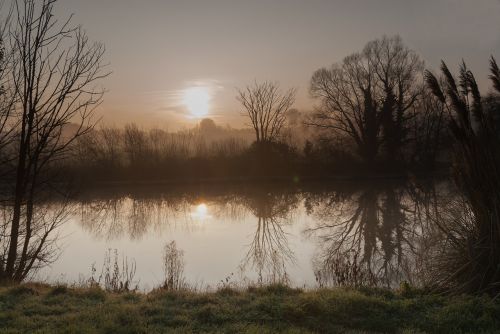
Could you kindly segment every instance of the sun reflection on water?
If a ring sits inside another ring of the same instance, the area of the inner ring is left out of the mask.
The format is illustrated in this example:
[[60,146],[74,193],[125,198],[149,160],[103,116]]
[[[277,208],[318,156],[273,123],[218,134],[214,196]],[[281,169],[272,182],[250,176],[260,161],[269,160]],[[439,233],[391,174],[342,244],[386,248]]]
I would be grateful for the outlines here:
[[210,219],[211,217],[209,213],[208,207],[205,203],[201,203],[196,206],[195,206],[193,211],[191,212],[191,216],[192,218],[200,221],[204,221]]

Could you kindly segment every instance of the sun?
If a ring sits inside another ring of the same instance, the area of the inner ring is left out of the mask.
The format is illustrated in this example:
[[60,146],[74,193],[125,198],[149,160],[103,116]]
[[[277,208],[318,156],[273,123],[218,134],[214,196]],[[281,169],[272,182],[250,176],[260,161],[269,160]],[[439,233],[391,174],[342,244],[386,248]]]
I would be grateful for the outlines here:
[[209,113],[211,96],[207,88],[203,87],[192,87],[185,90],[183,94],[183,103],[189,111],[192,117],[199,118],[205,117]]

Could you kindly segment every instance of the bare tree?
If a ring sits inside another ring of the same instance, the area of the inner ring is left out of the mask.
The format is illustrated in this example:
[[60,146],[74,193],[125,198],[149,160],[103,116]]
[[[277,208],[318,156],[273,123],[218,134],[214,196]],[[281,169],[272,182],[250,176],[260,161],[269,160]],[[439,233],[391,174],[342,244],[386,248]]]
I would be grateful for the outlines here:
[[315,72],[312,78],[310,90],[313,97],[321,100],[321,104],[308,124],[314,126],[330,130],[334,133],[341,133],[352,139],[357,147],[357,152],[364,161],[369,162],[373,161],[377,155],[381,144],[380,133],[380,127],[381,119],[378,101],[376,94],[375,75],[364,57],[358,53],[345,58],[342,63],[334,65],[329,69],[324,68]]
[[148,144],[147,140],[146,133],[138,128],[136,124],[129,124],[125,127],[124,134],[124,140],[125,150],[127,153],[129,164],[132,166],[140,166],[144,164],[146,160],[148,153]]
[[85,169],[91,167],[93,163],[101,168],[107,169],[113,172],[122,165],[123,157],[123,146],[122,130],[115,128],[102,126],[97,130],[95,130],[85,136],[83,136],[78,139],[76,152],[77,156],[74,162]]
[[[12,53],[7,50],[5,43],[5,39],[11,18],[12,11],[9,9],[5,17],[0,17],[0,175],[5,176],[6,171],[4,166],[10,161],[10,157],[7,154],[7,150],[12,141],[12,135],[13,129],[11,116],[13,112],[16,99],[16,97],[11,88],[9,82],[10,79],[9,72],[12,66]],[[2,12],[5,7],[5,2],[0,0],[0,12]]]
[[15,111],[13,115],[15,142],[14,150],[15,166],[12,200],[12,218],[10,222],[10,233],[1,241],[9,244],[7,254],[1,254],[0,264],[6,268],[0,272],[0,279],[22,281],[37,263],[45,261],[43,249],[55,227],[53,223],[48,223],[52,228],[38,228],[39,221],[34,219],[38,195],[47,189],[51,182],[49,170],[54,163],[65,158],[75,140],[90,131],[94,124],[94,110],[101,104],[104,92],[99,86],[99,81],[108,75],[103,63],[104,45],[97,43],[91,43],[81,27],[71,25],[71,17],[63,23],[58,22],[54,14],[54,6],[57,0],[17,0],[15,4],[12,24],[10,26],[8,46],[13,56],[13,66],[9,72],[11,85],[16,97]]
[[255,131],[257,143],[268,142],[273,142],[278,139],[286,119],[286,115],[288,111],[292,106],[295,101],[296,89],[293,88],[283,93],[280,91],[278,83],[266,82],[260,83],[256,83],[252,86],[247,86],[244,90],[240,90],[237,98],[246,110],[246,114],[250,120],[251,124]]
[[381,147],[385,145],[388,155],[395,156],[399,154],[407,135],[406,122],[410,116],[409,111],[419,98],[422,87],[420,77],[423,70],[423,63],[416,53],[404,46],[399,36],[389,38],[385,37],[369,42],[362,52],[348,56],[339,64],[335,64],[329,69],[323,68],[315,72],[312,77],[310,89],[312,96],[320,100],[321,104],[308,124],[314,126],[331,130],[335,133],[339,133],[345,135],[353,140],[357,148],[358,153],[365,162],[372,162],[377,156]]
[[423,77],[424,63],[416,53],[403,44],[401,37],[397,36],[389,38],[384,36],[383,38],[369,42],[364,49],[363,53],[374,72],[377,78],[376,83],[381,93],[381,123],[384,134],[384,143],[388,156],[393,159],[399,159],[402,153],[402,149],[409,134],[409,121],[413,116],[411,109],[421,97],[423,88]]

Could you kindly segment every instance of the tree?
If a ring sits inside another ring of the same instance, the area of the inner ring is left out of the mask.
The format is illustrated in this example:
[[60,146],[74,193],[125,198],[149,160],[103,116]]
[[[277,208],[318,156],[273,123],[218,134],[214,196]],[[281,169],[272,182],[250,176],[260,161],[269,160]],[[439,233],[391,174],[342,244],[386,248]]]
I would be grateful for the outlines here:
[[388,156],[394,159],[401,157],[403,145],[408,137],[408,120],[412,117],[412,113],[409,112],[422,95],[423,84],[422,80],[423,76],[424,64],[418,55],[403,44],[402,39],[398,36],[390,38],[385,37],[368,43],[363,52],[367,58],[372,67],[377,79],[377,84],[382,93],[381,114],[381,123],[384,134],[384,142]]
[[379,107],[376,95],[375,77],[363,56],[358,53],[345,58],[341,64],[335,64],[329,69],[323,68],[315,72],[312,77],[310,90],[313,97],[320,100],[321,104],[308,124],[314,126],[330,130],[334,133],[344,134],[353,140],[357,148],[357,153],[366,162],[372,162],[377,155],[381,144],[380,139],[380,118]]
[[[0,26],[0,155],[3,156],[3,149],[6,141],[4,137],[4,131],[11,109],[6,103],[6,93],[4,85],[5,85],[6,60],[5,49],[3,39],[3,34],[4,30]],[[0,4],[0,10],[1,8],[1,2]]]
[[135,167],[144,165],[147,159],[146,158],[148,154],[148,144],[145,132],[138,128],[134,123],[126,125],[124,132],[124,144],[128,159],[130,165]]
[[46,243],[50,240],[49,236],[60,223],[60,219],[45,221],[36,219],[37,196],[54,186],[49,172],[54,163],[65,158],[76,139],[89,132],[94,124],[94,113],[96,108],[102,101],[104,90],[98,86],[99,81],[109,75],[103,63],[104,47],[101,43],[91,43],[81,27],[71,25],[71,18],[60,24],[54,14],[54,6],[58,0],[16,0],[7,46],[13,57],[13,65],[9,72],[9,81],[16,98],[15,111],[12,115],[14,125],[13,129],[14,183],[12,187],[12,215],[9,232],[0,242],[8,244],[6,254],[0,254],[0,279],[22,281],[37,264],[46,262],[48,256]]
[[210,135],[215,133],[219,130],[217,126],[213,120],[209,118],[206,118],[202,120],[199,125],[199,130],[202,134],[206,135]]
[[[5,38],[10,20],[11,11],[9,11],[2,24],[0,21],[0,175],[5,176],[5,164],[9,163],[9,158],[6,153],[7,148],[11,143],[11,136],[13,128],[9,122],[12,122],[10,115],[11,116],[15,102],[15,95],[9,87],[9,71],[12,65],[12,58],[5,45]],[[0,0],[0,13],[4,7],[4,2]]]
[[446,125],[446,112],[439,100],[426,88],[412,109],[408,126],[411,131],[408,138],[411,142],[410,149],[408,153],[410,157],[410,162],[415,165],[425,168],[432,169],[436,167],[436,161],[440,154],[448,152],[449,148],[448,132]]
[[240,90],[237,98],[246,110],[246,114],[250,120],[251,124],[255,131],[257,143],[267,143],[274,142],[278,139],[286,119],[286,115],[288,111],[292,106],[295,101],[296,89],[290,89],[282,94],[277,83],[267,82],[256,83],[252,86],[247,86],[245,90]]
[[399,36],[390,38],[386,37],[369,42],[362,52],[353,54],[347,57],[339,64],[335,64],[329,69],[323,68],[316,71],[312,76],[310,89],[312,96],[320,100],[321,104],[308,124],[345,135],[353,140],[357,148],[357,152],[365,162],[372,162],[378,155],[381,147],[385,147],[389,157],[398,158],[408,134],[407,123],[410,116],[409,111],[419,98],[422,86],[420,80],[423,69],[423,63],[415,52],[406,47]]

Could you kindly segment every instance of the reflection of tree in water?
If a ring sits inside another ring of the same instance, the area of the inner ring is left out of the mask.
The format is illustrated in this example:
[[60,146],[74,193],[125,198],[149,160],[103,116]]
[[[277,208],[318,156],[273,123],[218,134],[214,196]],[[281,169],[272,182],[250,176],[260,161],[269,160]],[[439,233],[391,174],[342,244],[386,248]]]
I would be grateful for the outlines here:
[[80,211],[82,226],[86,229],[90,230],[95,236],[106,236],[106,238],[112,238],[112,236],[117,236],[122,234],[123,229],[120,223],[120,211],[123,204],[123,199],[110,199],[106,200],[102,200],[85,202],[80,203]]
[[[179,194],[179,195],[147,197],[133,197],[129,196],[83,200],[79,202],[81,223],[84,228],[92,233],[95,237],[109,239],[118,239],[125,236],[135,240],[143,238],[147,233],[153,229],[157,232],[161,232],[166,228],[176,228],[189,229],[194,228],[192,213],[193,207],[200,204],[200,197],[193,194],[189,195]],[[240,220],[243,214],[242,205],[236,203],[235,196],[229,195],[210,197],[206,203],[210,204],[213,211],[209,212],[216,219],[228,218],[234,220]]]
[[373,187],[349,193],[334,193],[329,196],[311,196],[306,199],[306,209],[320,220],[317,225],[307,229],[308,234],[318,237],[321,249],[315,263],[315,272],[320,284],[375,285],[392,286],[404,280],[411,282],[415,281],[419,258],[425,244],[424,240],[429,230],[426,216],[429,212],[428,189],[418,188],[411,183],[400,186]]
[[161,198],[153,199],[122,197],[121,198],[103,199],[89,201],[80,203],[80,209],[82,226],[91,232],[95,237],[110,239],[117,239],[124,236],[128,236],[132,239],[137,240],[141,239],[145,234],[153,228],[158,231],[174,222],[179,221],[180,216],[185,218],[188,214],[190,206],[189,202],[185,198],[172,199],[168,199]]
[[257,219],[257,224],[255,233],[241,267],[243,271],[249,267],[257,272],[259,284],[268,283],[285,283],[289,281],[286,269],[287,263],[295,263],[295,257],[288,243],[287,234],[284,229],[285,225],[290,223],[291,210],[297,207],[298,197],[294,194],[286,194],[274,195],[270,193],[261,192],[244,197],[243,201]]
[[[41,269],[57,260],[60,252],[59,243],[61,242],[59,233],[59,229],[66,221],[73,211],[73,207],[66,199],[62,199],[58,205],[43,201],[33,202],[32,212],[21,220],[22,225],[19,230],[19,236],[23,242],[20,248],[20,258],[16,263],[16,271],[13,279],[20,281],[34,277],[38,272]],[[4,262],[7,257],[8,247],[8,238],[4,238],[10,233],[10,224],[6,223],[11,221],[13,212],[11,204],[0,201],[0,272],[2,271]]]

